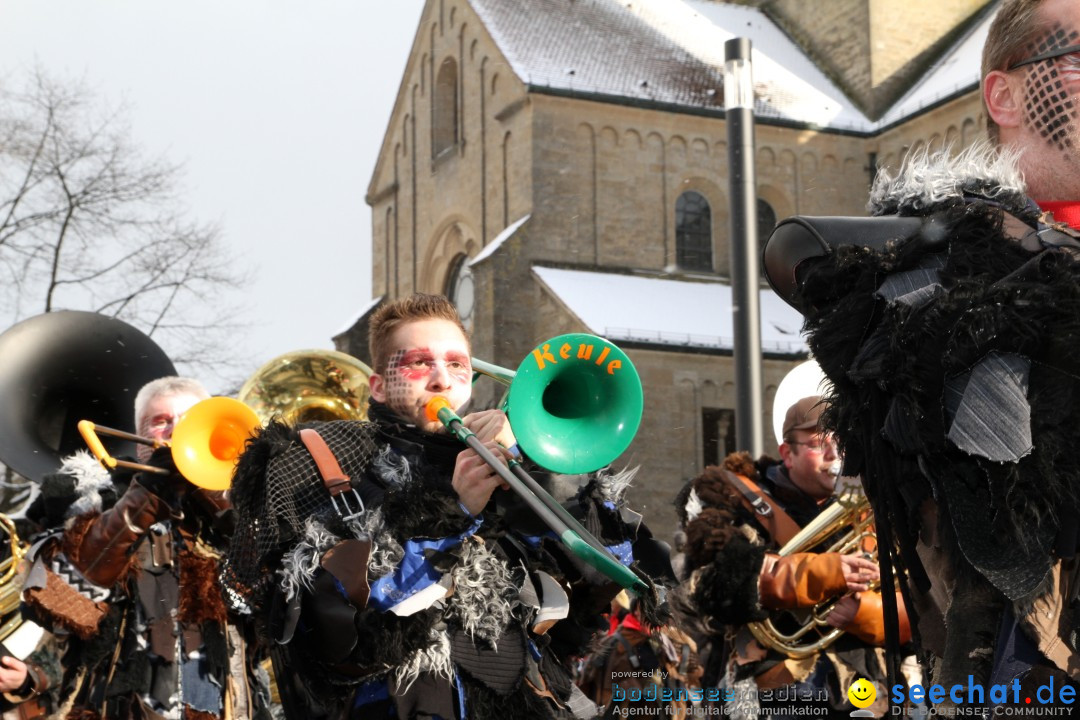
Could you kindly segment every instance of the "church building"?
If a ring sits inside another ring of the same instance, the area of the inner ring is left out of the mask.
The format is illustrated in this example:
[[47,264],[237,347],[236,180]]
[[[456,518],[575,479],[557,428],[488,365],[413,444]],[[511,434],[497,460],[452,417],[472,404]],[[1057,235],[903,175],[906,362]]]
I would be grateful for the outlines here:
[[[337,348],[368,362],[367,320],[378,303],[417,291],[446,294],[455,302],[472,333],[474,357],[514,370],[535,345],[561,333],[584,332],[606,337],[627,352],[643,382],[645,405],[638,436],[614,466],[641,466],[629,499],[665,540],[674,526],[673,496],[684,481],[735,448],[732,297],[730,279],[728,150],[723,88],[724,41],[741,35],[751,39],[755,100],[758,227],[762,243],[777,220],[792,215],[864,215],[870,181],[880,168],[897,168],[906,153],[928,147],[958,149],[983,136],[984,118],[978,89],[980,52],[995,6],[985,0],[906,0],[834,0],[427,0],[365,200],[372,208],[373,300],[335,340]],[[771,406],[776,387],[789,370],[807,357],[800,317],[760,281],[766,449],[775,453]],[[506,388],[482,378],[475,385],[478,404],[494,406]]]

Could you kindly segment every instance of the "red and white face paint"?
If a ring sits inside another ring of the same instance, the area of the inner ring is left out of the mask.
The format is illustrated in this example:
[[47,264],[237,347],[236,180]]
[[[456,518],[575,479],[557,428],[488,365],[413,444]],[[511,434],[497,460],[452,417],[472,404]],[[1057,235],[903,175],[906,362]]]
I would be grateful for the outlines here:
[[408,323],[397,329],[391,337],[391,354],[384,373],[373,375],[370,380],[372,397],[385,404],[405,421],[432,432],[442,429],[441,423],[427,420],[423,408],[433,396],[444,396],[458,413],[471,397],[472,373],[469,343],[461,330],[452,322],[440,319],[428,319]]

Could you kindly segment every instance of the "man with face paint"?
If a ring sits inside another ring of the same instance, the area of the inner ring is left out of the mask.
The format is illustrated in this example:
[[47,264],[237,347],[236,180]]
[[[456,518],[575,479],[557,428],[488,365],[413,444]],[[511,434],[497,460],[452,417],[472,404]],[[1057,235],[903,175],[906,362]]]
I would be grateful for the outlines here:
[[[711,466],[684,487],[675,502],[685,532],[686,580],[681,590],[689,600],[692,615],[712,619],[705,639],[711,651],[702,686],[732,685],[756,693],[762,711],[783,714],[784,708],[811,703],[823,714],[851,710],[845,693],[856,673],[878,683],[883,701],[885,670],[872,649],[885,643],[881,593],[869,585],[880,578],[871,545],[845,554],[822,551],[836,540],[836,532],[816,547],[783,556],[777,552],[792,536],[832,505],[841,461],[834,439],[819,423],[825,405],[817,395],[803,398],[785,410],[778,463],[765,456],[755,463],[747,452],[730,454],[721,467]],[[834,598],[824,622],[846,633],[827,650],[796,659],[757,641],[746,625],[772,617],[784,633],[796,630],[788,611],[811,608]],[[885,710],[884,702],[872,708],[879,717]],[[904,643],[910,639],[905,616]],[[741,702],[748,696],[738,691]]]
[[[1080,327],[1080,238],[1075,208],[1080,196],[1080,3],[1076,0],[1004,0],[990,29],[983,57],[983,93],[992,143],[977,144],[954,156],[947,152],[910,155],[896,174],[880,171],[870,192],[870,218],[820,225],[827,249],[795,267],[775,265],[768,274],[774,285],[794,276],[783,293],[805,316],[808,345],[831,384],[826,422],[845,452],[845,473],[862,476],[880,531],[891,534],[897,551],[878,558],[905,571],[917,639],[931,662],[931,683],[943,685],[1020,686],[1020,705],[1044,684],[1074,692],[1080,677],[1080,469],[1072,451],[1080,418],[1080,380],[1074,358]],[[988,708],[1005,703],[988,695],[962,703],[947,697],[944,705],[977,704]]]
[[[232,491],[240,516],[224,577],[233,604],[263,618],[284,707],[289,718],[591,718],[598,709],[571,683],[571,658],[583,655],[594,632],[607,628],[603,615],[620,589],[577,560],[503,484],[493,469],[425,414],[426,402],[443,396],[491,452],[505,464],[516,454],[516,441],[506,416],[499,410],[468,412],[472,378],[470,341],[453,306],[445,297],[416,294],[385,304],[371,316],[370,331],[373,373],[368,420],[315,423],[297,429],[273,422],[253,440],[239,462]],[[554,477],[528,464],[530,473],[556,495],[624,563],[652,576],[671,572],[664,552],[620,499],[633,473],[601,472],[576,478]],[[660,622],[654,597],[641,603],[654,622]]]
[[[454,314],[444,310],[442,316],[422,316],[416,319],[404,317],[373,324],[373,347],[380,348],[374,358],[377,371],[370,378],[371,397],[401,420],[428,433],[445,433],[441,422],[428,419],[425,408],[428,401],[437,396],[445,397],[456,411],[461,411],[471,398],[472,378],[470,346],[463,327]],[[455,466],[452,484],[464,508],[474,516],[481,512],[495,489],[503,484],[496,473],[474,451],[465,449],[459,454]],[[516,447],[516,442],[505,414],[497,409],[465,415],[463,422],[493,452],[505,461],[512,458],[508,448]],[[375,405],[377,416],[384,411]]]
[[1057,221],[1080,229],[1080,4],[1072,0],[1009,0],[1003,3],[991,28],[983,51],[982,88],[989,136],[992,142],[1019,152],[1019,165],[1029,194],[1043,210],[1051,212]]

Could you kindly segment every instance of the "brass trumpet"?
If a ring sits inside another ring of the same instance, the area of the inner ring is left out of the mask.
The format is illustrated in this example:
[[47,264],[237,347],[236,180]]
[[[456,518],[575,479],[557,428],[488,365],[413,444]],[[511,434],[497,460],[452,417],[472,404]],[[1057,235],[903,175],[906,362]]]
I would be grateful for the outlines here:
[[[873,560],[877,561],[877,540],[873,525],[873,517],[868,500],[860,488],[851,488],[821,513],[782,547],[778,552],[781,557],[810,550],[839,532],[844,532],[822,552],[848,554],[862,550],[868,552]],[[786,633],[780,630],[772,618],[748,624],[748,629],[759,643],[783,653],[794,659],[807,658],[831,646],[845,631],[829,626],[826,619],[837,599],[832,598],[804,611],[785,610],[781,612],[797,615],[805,613],[805,617],[794,632]],[[880,587],[879,580],[870,584],[871,591]],[[872,551],[867,547],[872,540]]]

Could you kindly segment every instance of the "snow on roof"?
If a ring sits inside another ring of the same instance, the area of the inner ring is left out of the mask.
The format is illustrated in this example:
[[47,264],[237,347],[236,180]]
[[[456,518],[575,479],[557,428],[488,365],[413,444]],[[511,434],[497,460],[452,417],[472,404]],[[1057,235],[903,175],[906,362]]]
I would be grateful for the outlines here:
[[724,41],[738,36],[749,38],[752,44],[752,68],[756,99],[755,114],[828,127],[864,130],[870,127],[870,121],[794,42],[760,10],[750,7],[712,2],[708,0],[663,0],[673,15],[681,5],[685,19],[678,32],[696,55],[722,68],[724,64]]
[[369,312],[380,302],[386,297],[381,295],[374,298],[361,308],[359,312],[340,330],[330,337],[337,337],[347,332],[351,329]]
[[650,11],[654,3],[669,4],[671,0],[623,1],[599,0],[469,0],[519,78],[530,85],[590,94],[613,95],[697,107],[722,108],[722,68],[704,62],[687,51],[677,39],[664,32],[662,16]]
[[530,219],[531,213],[526,215],[512,223],[508,226],[486,246],[469,263],[470,267],[476,265],[484,260],[498,250],[504,242],[514,235],[515,232]]
[[[617,341],[630,341],[669,346],[722,349],[733,349],[732,286],[718,282],[692,282],[653,277],[533,266],[533,271],[546,287],[595,334]],[[809,352],[801,333],[803,317],[784,302],[769,288],[760,291],[760,305],[762,350],[767,353],[795,354]]]
[[622,97],[709,109],[723,108],[723,42],[739,34],[750,37],[754,45],[754,79],[757,95],[756,112],[761,116],[822,125],[863,126],[870,122],[782,31],[757,9],[691,0],[518,0],[469,0],[520,79],[533,86],[580,93]]
[[604,97],[617,97],[719,111],[723,105],[724,42],[736,36],[749,37],[753,47],[753,66],[756,116],[840,130],[873,133],[937,101],[970,88],[978,82],[981,48],[993,13],[977,24],[879,121],[871,121],[767,15],[755,7],[704,0],[469,0],[518,77],[532,87]]

